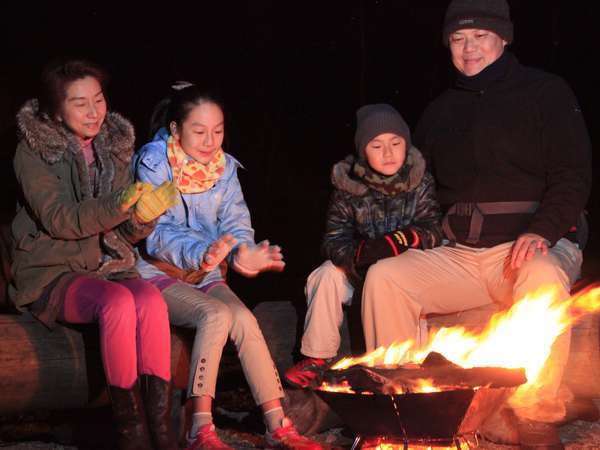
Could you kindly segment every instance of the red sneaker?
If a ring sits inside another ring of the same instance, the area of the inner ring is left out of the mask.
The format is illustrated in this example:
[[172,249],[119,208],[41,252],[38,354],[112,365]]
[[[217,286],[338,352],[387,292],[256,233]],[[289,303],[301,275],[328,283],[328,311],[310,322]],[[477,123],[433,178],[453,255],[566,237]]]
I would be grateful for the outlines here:
[[307,357],[285,371],[285,379],[287,383],[295,387],[301,388],[305,388],[313,385],[315,388],[318,383],[318,379],[321,373],[327,369],[331,360]]
[[194,439],[188,438],[188,447],[184,450],[234,450],[233,448],[227,445],[218,437],[214,424],[207,424],[200,427]]
[[300,435],[295,428],[292,422],[289,418],[285,417],[282,421],[282,426],[271,433],[267,432],[265,436],[268,448],[273,449],[300,450],[322,450],[323,447],[317,442]]

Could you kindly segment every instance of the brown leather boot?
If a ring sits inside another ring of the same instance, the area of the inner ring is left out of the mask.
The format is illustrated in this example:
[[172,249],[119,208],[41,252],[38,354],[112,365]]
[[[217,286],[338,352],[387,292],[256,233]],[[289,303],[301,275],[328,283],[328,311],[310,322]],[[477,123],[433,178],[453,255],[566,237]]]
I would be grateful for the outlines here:
[[564,446],[560,439],[556,425],[548,423],[519,419],[517,425],[521,450],[564,450]]
[[171,383],[153,375],[142,375],[142,390],[150,434],[155,450],[177,450],[178,446],[171,425]]
[[141,397],[137,381],[131,389],[125,389],[114,386],[109,386],[109,392],[112,404],[113,415],[116,426],[118,445],[119,450],[148,450],[152,448],[149,437]]

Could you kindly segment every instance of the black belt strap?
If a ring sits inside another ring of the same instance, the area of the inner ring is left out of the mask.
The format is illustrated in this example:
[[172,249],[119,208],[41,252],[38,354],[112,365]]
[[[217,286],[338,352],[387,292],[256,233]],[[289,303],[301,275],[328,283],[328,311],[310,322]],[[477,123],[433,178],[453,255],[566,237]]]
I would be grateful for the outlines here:
[[448,218],[450,215],[471,217],[468,236],[466,242],[470,244],[476,244],[479,240],[481,233],[485,215],[510,214],[531,214],[536,211],[540,203],[536,201],[509,201],[507,202],[480,202],[476,203],[470,202],[461,202],[453,204],[448,210],[442,221],[442,227],[448,239],[452,241],[456,241],[456,237],[450,227]]

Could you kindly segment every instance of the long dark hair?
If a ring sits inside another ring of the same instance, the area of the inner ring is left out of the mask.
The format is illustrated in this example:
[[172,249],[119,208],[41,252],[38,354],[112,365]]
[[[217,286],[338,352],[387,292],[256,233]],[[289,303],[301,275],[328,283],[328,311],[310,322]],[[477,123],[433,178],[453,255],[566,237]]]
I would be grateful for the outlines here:
[[91,77],[97,80],[101,87],[106,98],[106,88],[109,78],[108,73],[101,67],[89,61],[77,59],[70,59],[66,60],[54,60],[47,64],[42,71],[39,98],[39,108],[40,112],[46,114],[50,119],[55,120],[60,112],[61,106],[66,97],[68,85],[73,82],[87,77]]
[[217,105],[224,114],[223,102],[214,94],[203,91],[193,84],[185,82],[179,82],[171,87],[170,95],[162,99],[154,108],[150,121],[150,140],[160,128],[164,127],[168,130],[171,122],[175,122],[179,128],[186,119],[193,108],[205,103],[212,103]]

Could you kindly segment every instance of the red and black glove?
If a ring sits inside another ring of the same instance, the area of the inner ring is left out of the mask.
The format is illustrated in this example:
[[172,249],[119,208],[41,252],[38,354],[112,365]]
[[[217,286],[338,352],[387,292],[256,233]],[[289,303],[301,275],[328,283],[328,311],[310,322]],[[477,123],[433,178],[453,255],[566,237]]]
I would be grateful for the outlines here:
[[404,252],[409,248],[418,248],[420,244],[420,239],[418,233],[412,228],[406,228],[385,234],[380,238],[360,240],[355,257],[355,264],[358,270],[367,268],[379,260],[385,258],[396,256]]

